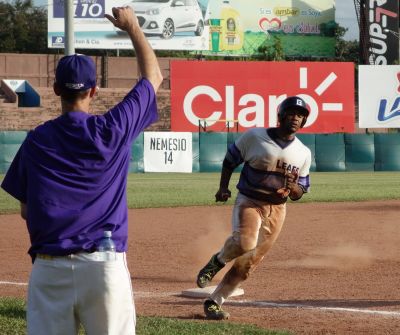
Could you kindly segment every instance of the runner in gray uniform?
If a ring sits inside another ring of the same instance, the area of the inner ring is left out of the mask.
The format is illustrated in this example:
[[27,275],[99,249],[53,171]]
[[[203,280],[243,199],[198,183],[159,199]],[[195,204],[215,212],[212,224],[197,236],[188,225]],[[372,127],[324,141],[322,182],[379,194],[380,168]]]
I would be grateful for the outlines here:
[[197,285],[202,288],[207,286],[218,271],[222,269],[227,262],[234,261],[232,266],[210,297],[204,303],[204,311],[208,319],[220,320],[229,318],[229,313],[225,312],[221,307],[224,302],[258,265],[276,240],[281,230],[286,214],[286,203],[288,199],[299,200],[310,188],[309,172],[311,161],[311,152],[295,135],[299,129],[305,125],[309,114],[309,110],[304,100],[295,96],[284,100],[278,108],[278,118],[279,124],[277,128],[253,128],[246,132],[229,147],[223,163],[220,181],[220,186],[215,196],[216,201],[224,202],[232,195],[228,187],[232,173],[237,166],[244,162],[237,188],[239,192],[234,205],[232,217],[232,233],[220,251],[213,255],[210,260],[200,271],[197,278]]

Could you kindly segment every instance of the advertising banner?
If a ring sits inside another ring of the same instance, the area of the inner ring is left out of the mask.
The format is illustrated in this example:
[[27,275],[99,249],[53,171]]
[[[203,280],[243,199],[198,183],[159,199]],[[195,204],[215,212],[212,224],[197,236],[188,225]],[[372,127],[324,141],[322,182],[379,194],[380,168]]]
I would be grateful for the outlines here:
[[377,65],[373,66],[369,65],[359,65],[359,128],[400,128],[400,65]]
[[399,0],[372,0],[366,1],[367,25],[367,30],[369,33],[369,47],[367,51],[369,64],[374,65],[383,65],[398,64],[399,58]]
[[273,127],[277,125],[277,107],[288,96],[297,95],[303,98],[312,110],[301,133],[319,133],[354,132],[355,115],[354,110],[354,64],[343,62],[255,62],[233,61],[229,62],[217,61],[172,61],[171,66],[171,130],[176,132],[181,131],[187,131],[196,132],[200,130],[215,131],[227,131],[232,128],[241,131],[255,127]]
[[232,0],[218,1],[210,0],[209,5],[210,41],[210,54],[225,55],[251,55],[263,53],[280,53],[284,56],[320,56],[329,57],[335,55],[335,0],[307,0],[303,1],[281,0],[254,0],[250,1],[244,0]]
[[[111,8],[121,6],[132,6],[136,13],[140,25],[153,49],[184,50],[206,50],[209,46],[209,34],[205,19],[208,4],[208,0],[78,0],[74,0],[74,16],[75,48],[92,49],[132,49],[132,44],[128,35],[123,31],[115,27],[104,17],[104,13],[111,14]],[[64,48],[64,1],[58,0],[49,0],[48,21],[48,48]]]
[[183,172],[192,173],[192,133],[155,132],[144,132],[144,172]]

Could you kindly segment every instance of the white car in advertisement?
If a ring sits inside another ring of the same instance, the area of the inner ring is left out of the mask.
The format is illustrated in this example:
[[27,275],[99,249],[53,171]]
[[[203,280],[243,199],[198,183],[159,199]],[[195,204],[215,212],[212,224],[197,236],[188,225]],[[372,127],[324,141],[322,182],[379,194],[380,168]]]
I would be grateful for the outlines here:
[[[105,14],[111,14],[113,7],[131,6],[135,11],[141,26],[151,46],[155,50],[209,50],[209,26],[206,24],[209,0],[73,0],[74,20],[74,44],[76,49],[97,49],[132,50],[132,43],[127,33],[112,25],[109,20],[104,17]],[[49,5],[48,16],[48,48],[64,48],[65,36],[64,4],[67,1],[55,0],[48,0]]]
[[157,35],[164,39],[170,39],[174,37],[175,33],[184,32],[191,32],[198,36],[202,36],[204,29],[204,22],[203,15],[197,0],[134,0],[127,4],[133,8],[137,17],[141,28],[146,35]]

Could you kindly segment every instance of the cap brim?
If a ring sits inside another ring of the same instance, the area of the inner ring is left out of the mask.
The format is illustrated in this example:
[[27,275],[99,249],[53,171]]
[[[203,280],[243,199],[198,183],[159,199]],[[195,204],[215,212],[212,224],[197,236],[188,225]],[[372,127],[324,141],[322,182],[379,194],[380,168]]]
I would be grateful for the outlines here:
[[300,106],[292,106],[286,109],[292,109],[300,111],[304,114],[306,115],[304,116],[308,116],[310,112],[309,111],[307,108]]

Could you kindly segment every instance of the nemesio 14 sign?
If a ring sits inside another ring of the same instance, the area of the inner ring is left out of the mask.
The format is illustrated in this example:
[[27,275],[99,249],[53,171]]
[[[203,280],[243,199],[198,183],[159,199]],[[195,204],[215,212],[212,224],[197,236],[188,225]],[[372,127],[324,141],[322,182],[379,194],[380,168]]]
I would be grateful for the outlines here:
[[312,110],[301,133],[319,133],[354,132],[355,113],[354,108],[354,63],[334,62],[250,62],[232,61],[228,62],[218,61],[172,61],[171,66],[171,131],[189,131],[194,132],[203,129],[210,131],[227,131],[232,128],[236,128],[240,131],[256,127],[273,127],[277,125],[277,109],[280,103],[288,96],[297,95],[303,98]]

